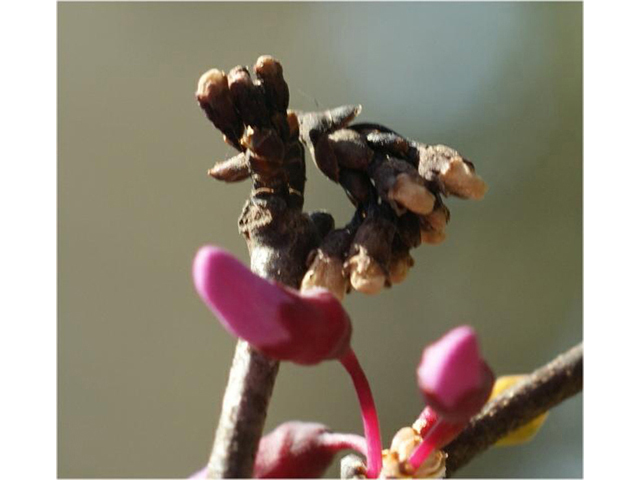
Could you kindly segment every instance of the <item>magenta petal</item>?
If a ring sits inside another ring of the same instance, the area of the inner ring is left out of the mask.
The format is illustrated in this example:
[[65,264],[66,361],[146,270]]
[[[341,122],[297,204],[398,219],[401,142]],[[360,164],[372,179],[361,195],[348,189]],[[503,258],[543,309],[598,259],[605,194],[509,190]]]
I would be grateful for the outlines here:
[[468,418],[479,411],[489,395],[493,381],[493,374],[485,363],[480,354],[478,342],[475,332],[471,327],[464,326],[453,329],[439,340],[425,349],[417,373],[419,386],[425,396],[426,401],[441,415],[451,420],[455,419],[460,420]]
[[439,340],[425,349],[422,358],[418,371],[419,386],[423,389],[438,395],[441,402],[448,407],[454,406],[464,393],[478,385],[480,378],[479,362],[481,361],[477,340],[474,330],[466,325],[452,330]]
[[228,331],[275,359],[288,360],[307,365],[315,364],[323,360],[338,358],[349,349],[351,330],[350,319],[340,303],[328,290],[314,289],[302,293],[258,277],[226,251],[216,247],[206,246],[198,251],[193,266],[193,276],[196,289],[203,300],[216,315]]
[[326,443],[325,437],[329,432],[328,428],[322,424],[290,421],[282,424],[261,439],[256,457],[253,478],[320,478],[332,462],[337,449]]
[[290,334],[278,321],[279,311],[283,304],[292,303],[291,298],[278,286],[257,276],[229,253],[219,247],[203,246],[198,252],[193,263],[193,277],[196,289],[203,300],[230,333],[245,340],[255,346],[263,347],[285,343],[290,340]]

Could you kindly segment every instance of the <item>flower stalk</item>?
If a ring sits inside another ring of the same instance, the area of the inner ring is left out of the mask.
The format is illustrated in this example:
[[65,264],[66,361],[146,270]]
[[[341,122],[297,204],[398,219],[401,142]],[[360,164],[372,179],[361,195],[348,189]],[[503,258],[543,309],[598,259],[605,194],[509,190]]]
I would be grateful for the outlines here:
[[374,401],[370,386],[362,368],[353,350],[351,349],[339,360],[349,374],[355,387],[360,405],[365,437],[367,444],[367,469],[366,474],[368,478],[377,478],[382,467],[382,445],[379,424]]

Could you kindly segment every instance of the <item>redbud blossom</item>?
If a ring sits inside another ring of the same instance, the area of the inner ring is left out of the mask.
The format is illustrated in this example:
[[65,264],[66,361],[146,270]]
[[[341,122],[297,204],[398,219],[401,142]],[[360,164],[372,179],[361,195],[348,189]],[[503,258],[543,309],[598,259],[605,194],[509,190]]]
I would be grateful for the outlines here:
[[474,330],[467,326],[461,326],[450,331],[439,340],[429,346],[424,350],[421,362],[418,368],[418,384],[425,398],[426,403],[432,407],[441,417],[451,421],[465,421],[478,412],[486,402],[491,392],[494,379],[493,373],[481,357],[477,338]]
[[193,279],[199,295],[228,331],[274,359],[292,361],[299,364],[312,365],[327,359],[339,359],[349,350],[352,323],[340,303],[329,291],[319,288],[314,288],[301,293],[257,276],[230,254],[222,249],[211,246],[204,246],[198,251],[193,264]]
[[462,326],[452,330],[425,349],[417,373],[419,386],[428,406],[421,416],[432,425],[422,432],[423,440],[412,453],[407,463],[410,469],[416,471],[435,449],[443,447],[458,435],[472,416],[479,412],[490,395],[494,380],[493,373],[481,356],[475,331],[471,327]]
[[366,449],[365,439],[360,436],[351,434],[333,433],[324,425],[316,423],[290,421],[282,424],[261,439],[258,450],[254,467],[254,478],[318,478],[322,476],[333,460],[336,453],[342,450],[353,449],[365,455]]

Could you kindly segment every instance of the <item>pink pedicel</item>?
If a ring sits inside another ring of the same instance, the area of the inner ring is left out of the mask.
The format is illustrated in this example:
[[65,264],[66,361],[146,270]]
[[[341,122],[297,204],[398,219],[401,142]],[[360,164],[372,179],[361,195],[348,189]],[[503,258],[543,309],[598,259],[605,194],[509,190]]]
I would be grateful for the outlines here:
[[349,347],[351,334],[351,322],[339,301],[326,289],[312,289],[302,293],[257,276],[225,250],[212,246],[204,246],[198,251],[193,264],[193,278],[196,289],[202,299],[230,333],[246,341],[254,347],[274,359],[287,360],[306,365],[313,365],[327,359],[336,359],[345,354]]
[[493,373],[481,356],[475,331],[471,327],[462,326],[452,330],[425,349],[417,373],[419,387],[424,396],[427,407],[418,418],[426,420],[429,425],[420,432],[423,437],[422,441],[414,451],[409,459],[409,463],[414,470],[418,469],[434,450],[444,447],[450,442],[463,430],[470,418],[480,411],[488,399],[494,382]]

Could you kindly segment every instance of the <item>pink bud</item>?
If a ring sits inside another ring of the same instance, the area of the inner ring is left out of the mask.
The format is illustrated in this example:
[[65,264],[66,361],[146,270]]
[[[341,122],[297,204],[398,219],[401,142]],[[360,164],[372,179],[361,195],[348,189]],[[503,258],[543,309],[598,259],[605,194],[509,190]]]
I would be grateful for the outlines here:
[[419,386],[425,398],[426,403],[434,409],[440,417],[450,422],[465,422],[479,411],[486,402],[490,394],[494,379],[493,374],[480,355],[479,346],[475,332],[471,327],[462,326],[452,330],[446,334],[442,338],[425,349],[417,373]]
[[292,421],[281,425],[261,439],[258,450],[254,467],[254,478],[318,478],[322,476],[333,460],[336,453],[345,449],[352,449],[362,452],[366,449],[364,438],[354,435],[333,433],[324,425],[317,423],[298,422]]
[[204,246],[198,251],[193,264],[193,277],[196,289],[203,300],[230,333],[246,341],[255,348],[278,360],[289,360],[299,364],[312,365],[326,359],[340,358],[348,351],[351,337],[351,321],[339,302],[328,290],[316,288],[301,293],[257,276],[225,250],[211,246]]

